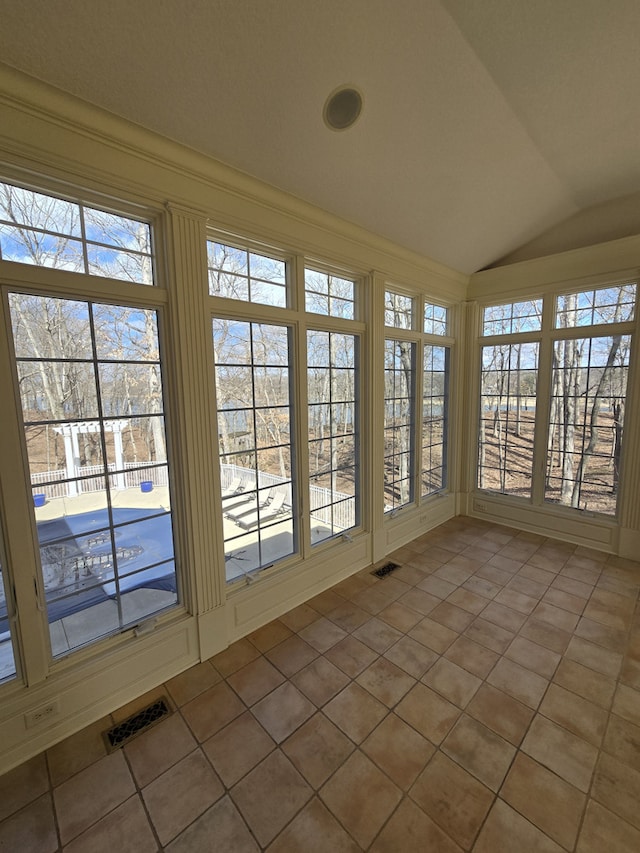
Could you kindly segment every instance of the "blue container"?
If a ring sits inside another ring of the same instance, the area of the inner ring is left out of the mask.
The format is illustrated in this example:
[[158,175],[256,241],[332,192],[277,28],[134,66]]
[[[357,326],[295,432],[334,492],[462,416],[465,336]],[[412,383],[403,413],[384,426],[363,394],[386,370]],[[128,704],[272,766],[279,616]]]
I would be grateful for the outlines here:
[[146,493],[151,492],[153,489],[153,482],[151,481],[141,481],[140,486],[141,492]]
[[45,505],[46,501],[46,495],[43,493],[34,493],[33,496],[34,507],[41,507]]

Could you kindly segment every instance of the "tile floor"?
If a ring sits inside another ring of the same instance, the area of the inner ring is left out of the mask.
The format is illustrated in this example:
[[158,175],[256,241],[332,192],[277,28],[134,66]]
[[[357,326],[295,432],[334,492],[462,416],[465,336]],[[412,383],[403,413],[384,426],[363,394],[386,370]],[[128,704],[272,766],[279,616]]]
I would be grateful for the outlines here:
[[[391,555],[402,567],[381,580],[364,570],[131,704],[0,778],[0,850],[74,853],[172,851],[344,853],[348,851],[518,853],[563,851],[637,853],[640,847],[640,564],[469,519],[455,519]],[[176,712],[117,752],[106,755],[100,733],[164,691]]]

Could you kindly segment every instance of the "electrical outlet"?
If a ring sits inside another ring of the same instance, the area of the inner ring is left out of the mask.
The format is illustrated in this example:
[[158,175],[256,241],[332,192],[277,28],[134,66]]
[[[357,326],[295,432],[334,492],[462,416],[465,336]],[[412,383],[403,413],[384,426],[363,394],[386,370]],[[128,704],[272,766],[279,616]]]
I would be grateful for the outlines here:
[[486,505],[484,502],[480,501],[475,501],[475,506],[476,510],[482,512],[486,511]]
[[29,728],[43,724],[55,717],[60,713],[59,699],[53,699],[48,703],[31,710],[24,714],[25,727]]

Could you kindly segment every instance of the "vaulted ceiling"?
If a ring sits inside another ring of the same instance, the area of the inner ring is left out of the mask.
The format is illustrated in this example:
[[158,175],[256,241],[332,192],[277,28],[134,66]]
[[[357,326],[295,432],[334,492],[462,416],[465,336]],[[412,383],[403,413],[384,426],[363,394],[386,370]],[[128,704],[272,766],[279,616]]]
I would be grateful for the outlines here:
[[[3,62],[143,126],[185,144],[466,274],[506,260],[539,255],[640,232],[640,108],[640,3],[636,0],[244,0],[131,0],[43,2],[39,0],[0,0],[0,56]],[[335,133],[323,123],[322,110],[328,94],[345,82],[356,86],[365,98],[361,117],[351,129]]]

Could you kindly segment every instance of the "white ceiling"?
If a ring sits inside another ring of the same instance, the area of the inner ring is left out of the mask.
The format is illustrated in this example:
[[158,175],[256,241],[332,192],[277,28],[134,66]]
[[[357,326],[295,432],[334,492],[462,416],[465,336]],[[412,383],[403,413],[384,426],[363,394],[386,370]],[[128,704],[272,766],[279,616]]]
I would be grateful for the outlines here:
[[[3,62],[157,132],[199,150],[464,273],[481,269],[527,245],[529,257],[549,246],[549,236],[560,222],[553,250],[563,249],[563,227],[574,245],[618,236],[630,227],[624,211],[638,210],[627,198],[640,191],[638,84],[640,80],[640,2],[636,0],[131,0],[43,2],[39,0],[0,0],[0,56]],[[364,110],[358,123],[348,131],[333,133],[322,122],[322,108],[327,95],[344,82],[356,85],[364,93]],[[586,210],[603,210],[601,233]]]

